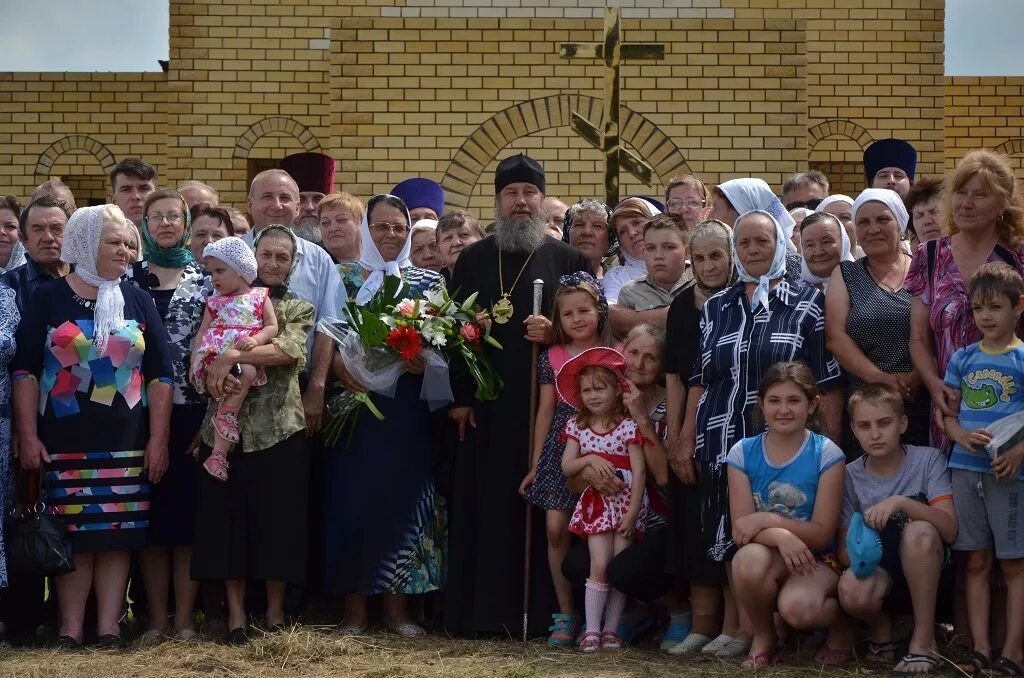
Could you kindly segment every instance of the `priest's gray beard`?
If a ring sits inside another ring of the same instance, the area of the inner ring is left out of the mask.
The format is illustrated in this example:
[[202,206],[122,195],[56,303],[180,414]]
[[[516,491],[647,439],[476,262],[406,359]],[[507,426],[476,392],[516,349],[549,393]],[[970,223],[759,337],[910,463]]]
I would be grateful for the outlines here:
[[514,219],[498,215],[496,219],[494,234],[496,243],[502,252],[515,253],[531,253],[537,250],[545,241],[547,237],[547,220],[543,217],[536,217],[525,220],[521,219]]
[[316,222],[308,223],[300,223],[293,224],[292,229],[295,236],[319,245],[322,241],[322,237],[319,226]]

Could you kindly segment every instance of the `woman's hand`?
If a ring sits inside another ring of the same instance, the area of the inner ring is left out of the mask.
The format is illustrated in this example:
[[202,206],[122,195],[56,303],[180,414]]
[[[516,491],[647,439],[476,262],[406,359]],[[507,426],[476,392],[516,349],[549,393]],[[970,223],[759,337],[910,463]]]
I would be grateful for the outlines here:
[[367,389],[348,371],[342,358],[338,355],[334,355],[331,365],[331,370],[334,375],[341,382],[345,389],[353,393],[365,393]]
[[928,389],[931,396],[933,406],[944,416],[953,417],[957,417],[959,413],[959,409],[960,395],[959,391],[948,386],[940,379],[936,379],[928,385]]
[[214,399],[219,400],[225,396],[231,394],[232,388],[226,388],[226,382],[229,378],[235,382],[234,389],[240,389],[240,382],[229,373],[238,361],[240,353],[237,349],[229,348],[214,360],[207,370],[206,379],[206,389]]
[[697,472],[694,458],[695,450],[695,444],[681,435],[675,444],[670,447],[669,462],[677,476],[683,484],[692,485],[696,483],[697,479]]
[[19,452],[22,468],[26,470],[35,470],[39,468],[41,462],[50,463],[51,460],[45,447],[38,436],[19,436],[20,444]]
[[612,496],[618,494],[627,487],[623,480],[613,474],[610,478],[599,475],[592,466],[587,466],[581,472],[579,477],[602,496]]
[[791,533],[787,531],[786,535],[779,538],[777,547],[782,558],[791,574],[803,576],[813,575],[816,564],[814,556],[803,541]]
[[403,368],[406,373],[416,375],[420,375],[424,373],[425,369],[425,360],[421,354],[410,360],[404,362]]
[[159,440],[153,437],[150,437],[145,448],[143,470],[148,472],[148,477],[151,483],[155,484],[160,482],[167,469],[168,463],[168,446],[166,440]]
[[639,422],[647,419],[648,415],[645,411],[643,395],[639,388],[631,381],[626,380],[626,390],[622,396],[622,400],[630,415],[635,421]]
[[519,487],[519,493],[521,496],[525,496],[526,492],[536,479],[537,468],[533,466],[522,481]]

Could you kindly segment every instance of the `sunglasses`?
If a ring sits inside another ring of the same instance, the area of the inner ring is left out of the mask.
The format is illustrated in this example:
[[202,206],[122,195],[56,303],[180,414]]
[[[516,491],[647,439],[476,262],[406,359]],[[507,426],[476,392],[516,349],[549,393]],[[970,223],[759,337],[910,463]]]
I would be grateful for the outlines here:
[[799,208],[804,208],[814,210],[819,206],[823,199],[812,199],[805,201],[797,201],[785,204],[788,211]]

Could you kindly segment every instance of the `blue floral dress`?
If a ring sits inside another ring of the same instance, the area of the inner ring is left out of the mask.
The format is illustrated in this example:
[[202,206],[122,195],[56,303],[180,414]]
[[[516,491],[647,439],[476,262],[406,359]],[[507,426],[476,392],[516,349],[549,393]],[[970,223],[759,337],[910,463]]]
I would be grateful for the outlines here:
[[[4,365],[0,372],[0,508],[5,516],[12,507],[15,499],[14,494],[11,450],[12,438],[12,414],[11,381],[7,366],[16,351],[15,335],[20,317],[15,301],[15,291],[5,286],[0,286],[0,364]],[[6,561],[4,549],[2,520],[0,520],[0,588],[5,588],[8,584]]]
[[[334,594],[420,594],[444,588],[446,567],[447,515],[444,500],[436,491],[433,477],[436,421],[425,402],[420,399],[422,376],[407,374],[400,378],[393,398],[371,393],[371,398],[385,418],[381,421],[362,408],[350,433],[344,430],[333,448],[325,450],[325,563],[324,570],[326,590]],[[416,300],[429,290],[443,288],[443,279],[438,273],[411,267],[402,269],[402,277],[409,290],[403,295]],[[343,277],[350,297],[354,297],[363,277],[355,274]]]
[[[546,510],[559,510],[571,512],[576,505],[576,498],[568,491],[567,482],[561,466],[566,440],[564,432],[569,419],[576,414],[576,410],[555,393],[556,401],[551,427],[545,438],[534,482],[528,489],[525,495],[526,500],[532,504]],[[542,351],[538,359],[538,383],[554,386],[556,374],[570,357],[564,346],[554,346]]]

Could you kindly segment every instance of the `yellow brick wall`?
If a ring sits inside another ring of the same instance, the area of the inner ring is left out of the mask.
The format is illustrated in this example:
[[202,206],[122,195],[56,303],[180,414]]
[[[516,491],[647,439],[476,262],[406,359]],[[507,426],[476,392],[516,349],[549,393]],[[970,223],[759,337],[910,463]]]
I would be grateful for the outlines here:
[[[573,107],[595,123],[600,123],[603,67],[592,60],[565,61],[557,54],[560,42],[599,40],[603,24],[601,19],[383,18],[340,19],[336,40],[331,146],[339,154],[341,184],[362,196],[385,190],[414,171],[443,182],[450,206],[469,206],[486,217],[493,206],[493,169],[500,158],[517,151],[528,151],[546,163],[550,193],[571,201],[586,196],[603,195],[602,157],[567,127]],[[638,20],[623,20],[623,39],[632,42],[661,42],[667,47],[664,62],[622,66],[622,137],[654,166],[659,182],[690,169],[710,181],[755,173],[776,184],[806,159],[805,43],[801,20],[673,20],[659,21],[655,30]],[[660,192],[660,184],[648,189],[624,175],[621,194]]]
[[[171,0],[169,74],[0,74],[0,187],[23,198],[46,176],[61,176],[74,186],[82,204],[105,197],[105,169],[128,154],[141,154],[156,165],[166,185],[192,178],[210,182],[229,203],[242,204],[252,172],[293,151],[322,149],[338,158],[338,185],[365,197],[415,173],[446,181],[454,204],[469,204],[486,218],[492,205],[488,188],[496,158],[524,149],[547,163],[553,192],[568,200],[601,193],[601,158],[566,126],[573,106],[599,123],[602,68],[589,60],[568,62],[556,56],[560,42],[598,40],[604,0],[289,0],[259,4],[241,0]],[[624,39],[666,43],[666,61],[622,67],[622,137],[653,165],[660,181],[678,171],[692,170],[710,182],[750,173],[764,177],[777,187],[788,173],[818,165],[828,169],[838,190],[859,190],[862,147],[872,140],[896,134],[913,142],[921,153],[920,174],[939,173],[971,146],[1004,144],[1021,136],[1021,83],[1013,79],[943,79],[943,0],[612,0],[622,7]],[[621,194],[656,192],[623,175]]]
[[945,92],[945,124],[946,168],[950,169],[970,150],[980,146],[995,149],[1010,156],[1019,178],[1024,179],[1024,77],[946,77]]

